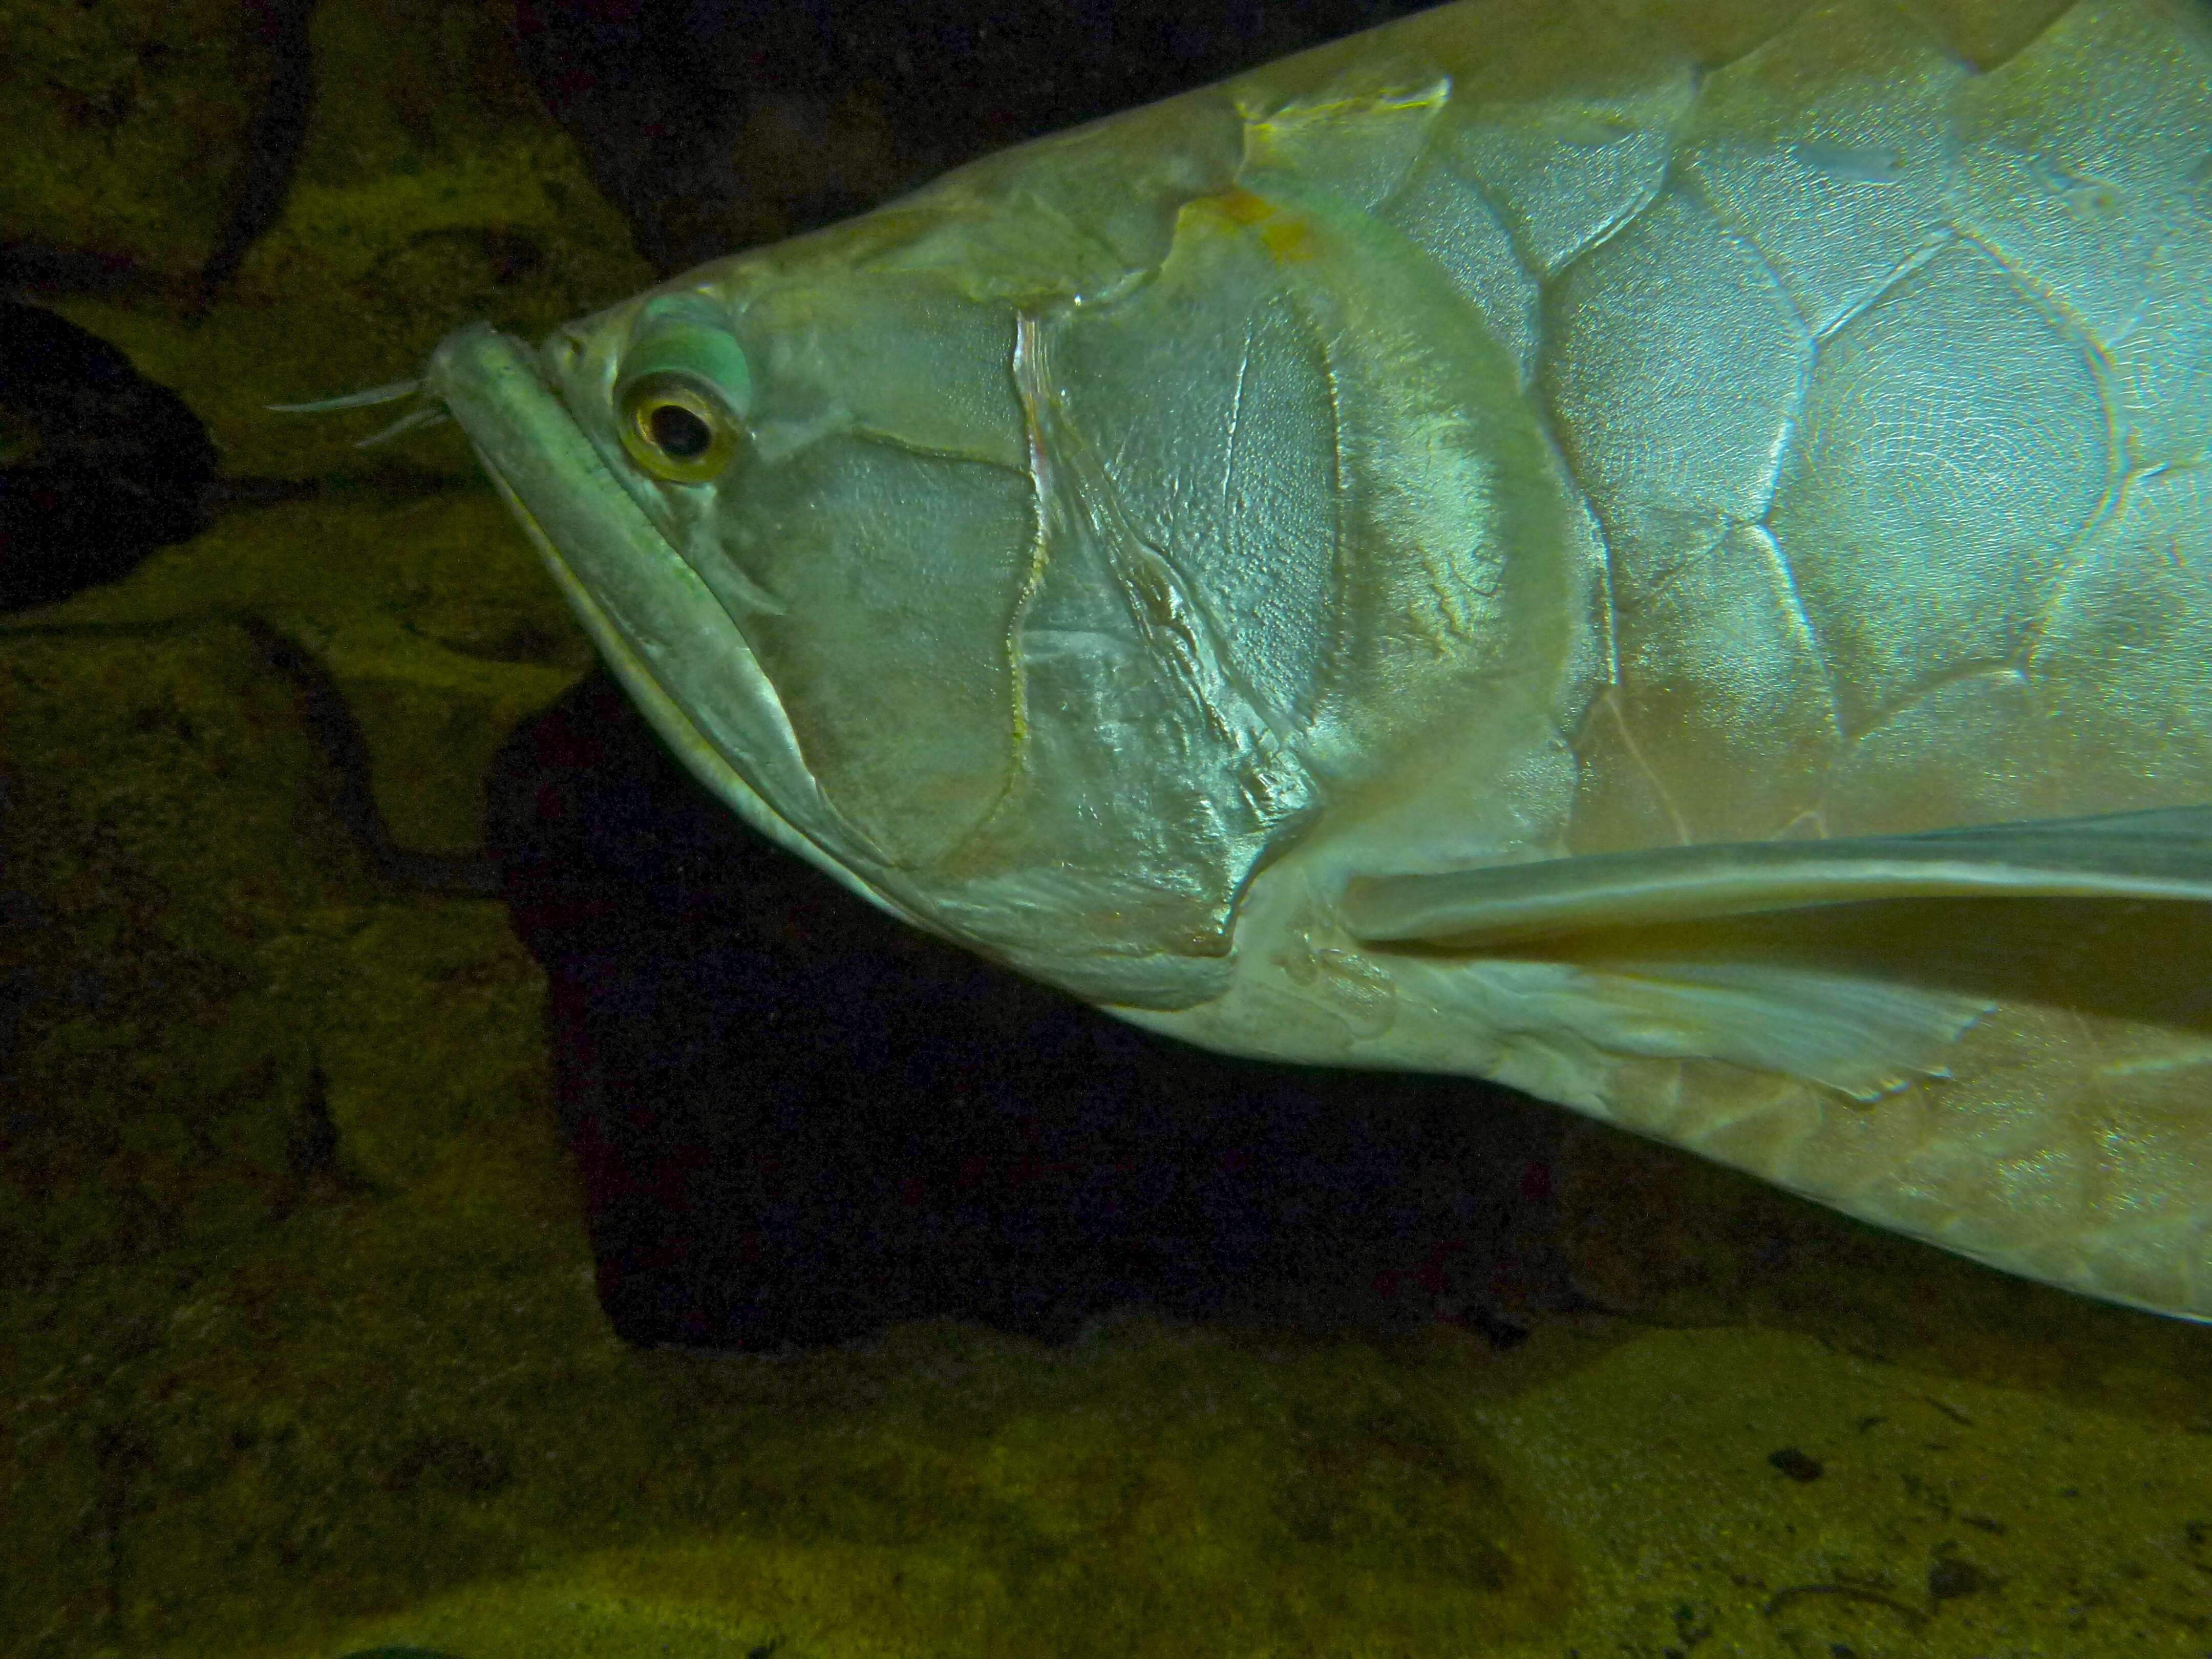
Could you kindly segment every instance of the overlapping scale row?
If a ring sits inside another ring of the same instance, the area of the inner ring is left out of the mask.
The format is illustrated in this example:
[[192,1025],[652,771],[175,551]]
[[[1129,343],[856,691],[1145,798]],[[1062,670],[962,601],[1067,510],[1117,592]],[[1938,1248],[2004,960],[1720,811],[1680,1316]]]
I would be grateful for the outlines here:
[[1588,851],[1650,841],[1908,829],[2051,811],[2051,777],[2109,776],[2112,809],[2212,797],[2212,715],[2185,694],[2203,660],[2212,551],[2212,22],[2177,0],[2083,0],[2010,40],[1966,40],[1875,0],[1808,8],[1765,40],[1703,56],[1665,36],[1553,94],[1486,94],[1473,76],[1381,215],[1425,249],[1516,359],[1604,532],[1618,667],[1574,740],[1584,771],[1574,840]]

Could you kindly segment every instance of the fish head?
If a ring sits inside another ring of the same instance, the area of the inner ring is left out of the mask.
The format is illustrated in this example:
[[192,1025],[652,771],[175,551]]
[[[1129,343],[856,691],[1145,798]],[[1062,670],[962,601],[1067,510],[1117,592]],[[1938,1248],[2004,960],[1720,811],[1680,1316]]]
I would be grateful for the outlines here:
[[1174,571],[1133,538],[1096,462],[1057,415],[1033,305],[975,283],[973,261],[929,253],[927,232],[889,235],[878,225],[721,261],[557,330],[536,348],[481,324],[457,330],[434,352],[424,383],[457,418],[608,664],[686,767],[756,829],[893,913],[1099,1001],[1176,1007],[1211,994],[1225,974],[1237,900],[1269,838],[1297,812],[1299,770],[1209,665],[1216,657]]

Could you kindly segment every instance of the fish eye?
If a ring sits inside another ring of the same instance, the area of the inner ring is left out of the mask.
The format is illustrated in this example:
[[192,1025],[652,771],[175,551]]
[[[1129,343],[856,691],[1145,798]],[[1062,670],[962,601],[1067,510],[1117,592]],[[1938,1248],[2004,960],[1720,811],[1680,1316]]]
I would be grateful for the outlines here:
[[726,328],[706,316],[704,304],[693,296],[670,296],[643,314],[623,362],[615,395],[621,441],[629,457],[645,471],[671,483],[711,483],[730,463],[747,437],[744,415],[750,398],[750,376],[743,352]]
[[620,390],[621,436],[626,453],[644,471],[672,483],[699,483],[714,480],[727,465],[744,439],[744,422],[714,385],[681,373],[665,371],[629,378]]

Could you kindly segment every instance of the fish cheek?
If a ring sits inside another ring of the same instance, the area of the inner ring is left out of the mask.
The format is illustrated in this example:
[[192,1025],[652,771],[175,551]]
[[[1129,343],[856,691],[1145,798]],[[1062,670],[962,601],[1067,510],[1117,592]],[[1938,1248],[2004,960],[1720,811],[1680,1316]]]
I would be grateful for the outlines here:
[[725,505],[724,548],[781,607],[738,620],[781,698],[808,766],[833,804],[904,867],[939,861],[999,801],[1012,765],[1015,696],[1007,641],[1035,534],[1032,493],[1025,477],[992,464],[920,454],[862,436],[830,437],[749,476],[742,497]]

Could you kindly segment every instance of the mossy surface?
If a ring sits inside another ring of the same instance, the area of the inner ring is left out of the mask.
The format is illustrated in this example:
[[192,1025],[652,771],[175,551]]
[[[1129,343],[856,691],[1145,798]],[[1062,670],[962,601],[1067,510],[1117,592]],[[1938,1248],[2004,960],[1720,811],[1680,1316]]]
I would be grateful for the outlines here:
[[70,0],[20,0],[0,22],[0,125],[11,137],[0,149],[0,200],[8,203],[9,236],[134,263],[179,283],[210,255],[248,146],[254,111],[275,68],[247,6],[237,0],[82,5]]
[[482,315],[530,333],[645,283],[623,231],[515,76],[492,13],[418,3],[318,10],[324,96],[285,216],[207,307],[179,296],[215,240],[262,70],[245,7],[27,3],[0,51],[0,109],[27,143],[0,164],[13,234],[121,254],[152,277],[125,292],[57,302],[193,402],[240,475],[334,479],[323,497],[230,518],[132,576],[0,630],[0,890],[6,1152],[0,1176],[0,1644],[7,1659],[319,1659],[388,1645],[506,1656],[1219,1655],[2203,1655],[2212,1649],[2212,1333],[2088,1304],[1861,1228],[1723,1172],[1593,1127],[1575,1135],[1563,1171],[1569,1249],[1583,1284],[1618,1316],[1547,1322],[1504,1356],[1449,1327],[1396,1346],[1121,1318],[1062,1351],[943,1324],[811,1355],[744,1358],[625,1350],[599,1316],[575,1173],[555,1123],[538,975],[495,902],[398,894],[380,882],[334,807],[339,784],[267,641],[271,629],[323,665],[368,739],[375,796],[401,845],[461,854],[478,844],[483,763],[507,732],[580,674],[589,655],[451,429],[363,455],[349,447],[374,416],[282,422],[258,405],[408,375],[445,327]]

